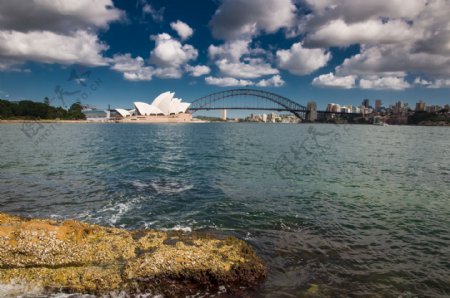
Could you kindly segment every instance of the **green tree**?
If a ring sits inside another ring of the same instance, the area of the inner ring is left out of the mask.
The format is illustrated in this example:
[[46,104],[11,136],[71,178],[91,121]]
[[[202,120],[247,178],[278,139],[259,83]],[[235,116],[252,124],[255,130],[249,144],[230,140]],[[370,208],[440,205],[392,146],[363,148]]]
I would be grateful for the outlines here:
[[45,105],[50,106],[50,101],[48,97],[45,97],[44,100],[44,104],[47,104]]
[[84,115],[82,112],[82,108],[81,104],[77,102],[77,103],[72,104],[68,111],[67,118],[73,120],[81,120],[86,119],[85,113]]

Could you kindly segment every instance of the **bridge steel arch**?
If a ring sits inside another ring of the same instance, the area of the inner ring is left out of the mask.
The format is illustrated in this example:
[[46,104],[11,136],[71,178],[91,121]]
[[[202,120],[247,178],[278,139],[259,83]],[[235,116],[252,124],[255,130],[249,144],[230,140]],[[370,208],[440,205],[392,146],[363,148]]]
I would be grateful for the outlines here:
[[[300,119],[305,119],[307,108],[283,96],[271,92],[255,89],[243,89],[235,89],[217,92],[197,99],[192,102],[188,110],[188,111],[193,112],[201,110],[233,109],[258,110],[269,110],[286,111],[290,112]],[[234,97],[240,97],[238,96],[253,97],[259,99],[268,101],[275,104],[277,108],[262,108],[255,106],[246,106],[243,104],[242,106],[216,107],[215,104],[224,99]]]

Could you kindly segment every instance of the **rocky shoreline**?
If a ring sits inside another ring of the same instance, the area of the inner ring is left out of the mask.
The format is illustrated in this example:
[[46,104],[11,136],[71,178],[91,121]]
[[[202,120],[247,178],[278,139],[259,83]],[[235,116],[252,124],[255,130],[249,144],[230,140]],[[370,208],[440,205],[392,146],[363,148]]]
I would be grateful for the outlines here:
[[26,283],[40,287],[47,293],[57,292],[80,293],[103,295],[113,292],[125,292],[129,294],[142,293],[162,294],[166,297],[174,297],[192,295],[199,291],[236,293],[245,289],[256,287],[264,280],[267,274],[266,268],[251,246],[243,241],[233,237],[222,238],[201,233],[184,233],[177,231],[136,230],[132,231],[89,224],[73,220],[57,221],[42,219],[29,219],[0,213],[0,283]]

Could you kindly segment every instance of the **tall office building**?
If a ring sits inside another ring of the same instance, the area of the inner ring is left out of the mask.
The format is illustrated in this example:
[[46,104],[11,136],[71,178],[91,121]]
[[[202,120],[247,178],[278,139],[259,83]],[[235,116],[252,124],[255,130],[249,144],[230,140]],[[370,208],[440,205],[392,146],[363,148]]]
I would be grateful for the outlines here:
[[382,105],[382,101],[381,99],[377,99],[376,101],[375,99],[375,110],[377,111],[381,110]]
[[368,108],[370,103],[369,100],[370,99],[364,99],[362,103],[363,106],[367,108]]
[[307,107],[307,121],[313,122],[317,120],[317,106],[316,102],[312,101],[310,102],[308,102]]
[[420,100],[417,104],[416,102],[416,109],[414,110],[419,111],[425,111],[426,107],[426,103],[425,102],[421,100],[421,102]]
[[225,121],[227,120],[227,109],[223,109],[222,111],[221,109],[221,119]]

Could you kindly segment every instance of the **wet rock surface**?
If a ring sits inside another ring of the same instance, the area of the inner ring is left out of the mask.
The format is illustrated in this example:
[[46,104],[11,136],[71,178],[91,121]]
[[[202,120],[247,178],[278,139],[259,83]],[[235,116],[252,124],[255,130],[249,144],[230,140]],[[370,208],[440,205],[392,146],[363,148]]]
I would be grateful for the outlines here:
[[199,291],[220,292],[226,289],[228,294],[255,287],[265,279],[267,270],[250,245],[234,237],[223,238],[200,233],[165,232],[152,230],[129,231],[121,229],[98,226],[71,220],[61,222],[42,219],[28,219],[0,213],[0,283],[22,282],[40,286],[48,292],[71,292],[95,294],[106,294],[114,292],[162,294],[166,296],[175,296],[195,294]]

